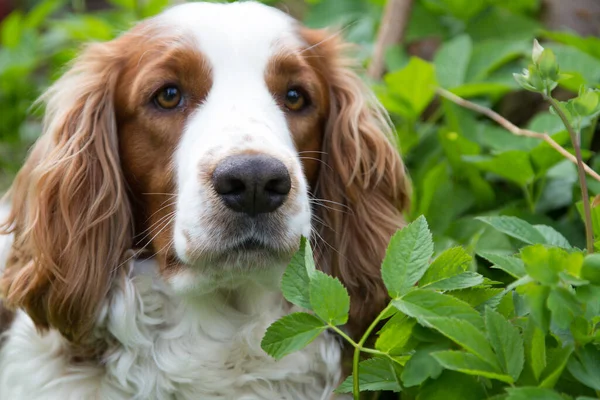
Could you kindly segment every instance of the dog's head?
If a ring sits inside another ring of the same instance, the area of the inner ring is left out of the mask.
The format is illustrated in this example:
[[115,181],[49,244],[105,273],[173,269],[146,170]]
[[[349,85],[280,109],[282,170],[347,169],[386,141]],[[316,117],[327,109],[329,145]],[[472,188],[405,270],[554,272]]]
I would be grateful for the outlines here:
[[147,248],[158,261],[165,280],[180,292],[205,291],[259,277],[278,277],[304,235],[312,238],[319,267],[343,280],[353,299],[351,311],[356,323],[369,317],[387,298],[378,270],[390,235],[402,225],[401,211],[408,203],[404,166],[392,142],[388,117],[352,69],[339,36],[325,31],[309,30],[279,10],[250,2],[230,4],[192,3],[178,6],[140,24],[113,41],[89,46],[71,67],[45,94],[46,111],[43,132],[12,187],[12,213],[5,227],[16,235],[13,250],[0,285],[8,303],[26,310],[39,327],[53,326],[73,341],[79,340],[92,328],[98,308],[132,248]]

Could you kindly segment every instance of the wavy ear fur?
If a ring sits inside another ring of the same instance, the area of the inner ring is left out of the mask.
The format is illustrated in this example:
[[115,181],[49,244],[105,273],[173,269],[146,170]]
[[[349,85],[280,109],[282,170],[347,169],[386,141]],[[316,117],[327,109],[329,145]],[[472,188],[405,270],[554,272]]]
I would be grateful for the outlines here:
[[131,217],[119,160],[117,133],[113,104],[114,92],[118,77],[120,53],[114,42],[91,45],[68,71],[47,92],[41,100],[46,103],[43,134],[36,144],[18,175],[9,194],[12,204],[11,212],[3,227],[4,233],[14,233],[15,239],[4,273],[0,281],[0,288],[8,307],[24,309],[40,329],[51,325],[73,342],[81,342],[93,327],[98,309],[105,297],[126,250],[131,247]]
[[349,329],[353,334],[360,334],[386,304],[388,296],[381,278],[380,266],[391,235],[405,224],[402,213],[409,205],[410,187],[403,163],[394,143],[395,135],[387,114],[373,94],[354,71],[352,62],[343,56],[347,46],[336,36],[324,31],[308,31],[305,35],[319,64],[318,68],[329,84],[330,98],[330,111],[325,128],[322,160],[327,167],[321,167],[314,191],[315,198],[326,200],[327,207],[321,207],[316,210],[320,238],[315,238],[317,242],[324,240],[327,244],[315,243],[318,265],[343,281],[352,299]]

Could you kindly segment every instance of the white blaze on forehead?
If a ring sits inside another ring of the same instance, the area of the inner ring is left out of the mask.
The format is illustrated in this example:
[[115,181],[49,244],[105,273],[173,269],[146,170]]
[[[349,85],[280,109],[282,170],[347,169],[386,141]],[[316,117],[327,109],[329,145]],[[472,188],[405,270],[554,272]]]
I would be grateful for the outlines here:
[[227,4],[205,3],[189,3],[177,6],[164,13],[160,18],[182,30],[184,34],[188,32],[193,35],[202,52],[208,59],[216,74],[226,71],[246,69],[259,70],[263,71],[270,57],[278,50],[285,46],[293,48],[298,46],[302,43],[295,33],[295,20],[281,11],[255,2],[243,2]]

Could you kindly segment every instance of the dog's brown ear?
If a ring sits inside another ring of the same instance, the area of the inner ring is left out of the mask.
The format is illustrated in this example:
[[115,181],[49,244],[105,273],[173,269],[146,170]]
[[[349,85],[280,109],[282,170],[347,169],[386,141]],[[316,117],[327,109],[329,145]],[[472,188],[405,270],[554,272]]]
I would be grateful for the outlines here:
[[369,88],[364,84],[353,68],[353,63],[345,55],[348,46],[336,35],[326,31],[303,30],[303,35],[308,43],[308,49],[316,58],[317,67],[328,83],[330,94],[330,111],[323,138],[322,159],[327,168],[321,168],[314,192],[315,197],[327,201],[328,207],[317,208],[317,216],[324,222],[320,225],[318,240],[324,240],[328,245],[315,247],[318,265],[340,278],[348,289],[352,300],[349,328],[354,334],[360,333],[388,302],[388,294],[381,277],[381,263],[391,236],[404,225],[403,211],[409,207],[410,185],[403,163],[395,145],[395,136],[388,115]]
[[88,333],[94,324],[98,308],[105,298],[111,282],[123,260],[124,253],[131,245],[131,217],[119,160],[117,135],[113,104],[114,92],[119,72],[120,47],[113,42],[91,45],[67,73],[54,84],[42,98],[46,105],[43,134],[36,144],[18,175],[9,194],[12,202],[11,211],[3,230],[14,234],[14,241],[6,268],[0,282],[0,288],[8,306],[25,310],[39,328],[53,326],[70,340],[79,341]]

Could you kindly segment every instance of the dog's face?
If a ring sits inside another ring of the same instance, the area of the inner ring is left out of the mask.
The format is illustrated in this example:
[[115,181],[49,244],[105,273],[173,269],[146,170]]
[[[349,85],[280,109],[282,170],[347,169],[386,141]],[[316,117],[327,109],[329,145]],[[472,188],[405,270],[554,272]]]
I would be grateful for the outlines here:
[[190,3],[178,6],[140,24],[114,41],[90,46],[43,97],[47,105],[43,133],[12,187],[12,211],[5,228],[16,235],[12,253],[0,285],[9,305],[24,308],[39,326],[54,326],[72,341],[82,340],[93,325],[98,308],[135,249],[144,248],[159,262],[161,275],[180,292],[202,293],[223,286],[232,287],[249,279],[271,278],[274,285],[303,235],[312,237],[319,268],[340,277],[352,295],[351,319],[365,321],[383,305],[387,295],[378,272],[390,235],[403,224],[400,210],[407,205],[408,187],[400,157],[389,140],[392,133],[386,114],[350,67],[340,38],[332,33],[307,29],[281,11],[252,2],[229,4]]
[[325,119],[330,107],[325,79],[310,61],[311,52],[298,23],[280,11],[254,3],[240,3],[233,5],[192,3],[176,7],[130,32],[131,39],[142,36],[155,38],[137,46],[137,54],[130,57],[117,86],[121,89],[116,104],[121,156],[127,180],[144,209],[139,224],[143,229],[139,239],[150,243],[153,251],[160,253],[163,270],[172,282],[215,286],[215,280],[257,273],[257,269],[283,266],[297,247],[301,235],[310,236],[311,210],[309,199],[309,181],[315,184]]

